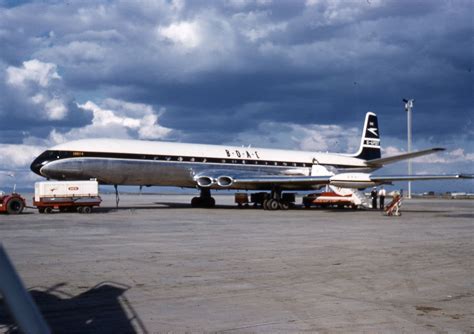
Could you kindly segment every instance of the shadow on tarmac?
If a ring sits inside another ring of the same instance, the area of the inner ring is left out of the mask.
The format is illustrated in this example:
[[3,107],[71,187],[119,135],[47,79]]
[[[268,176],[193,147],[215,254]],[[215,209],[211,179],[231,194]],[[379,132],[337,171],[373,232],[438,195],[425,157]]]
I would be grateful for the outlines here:
[[[257,210],[264,211],[262,207],[252,205],[240,207],[236,205],[216,204],[216,206],[212,208],[207,208],[193,207],[187,203],[165,202],[154,202],[153,205],[140,206],[120,205],[118,208],[114,207],[102,207],[94,208],[93,213],[105,213],[126,210],[155,210],[178,209],[190,209],[197,210],[201,209],[208,210],[234,210],[238,211]],[[329,212],[352,213],[359,211],[378,211],[380,210],[360,209],[355,210],[350,208],[317,208],[319,207],[306,208],[300,205],[297,205],[291,208],[287,211],[314,211]],[[282,210],[278,210],[276,211],[269,211],[272,212],[282,212]]]
[[[103,282],[76,296],[72,296],[60,290],[67,283],[61,283],[47,289],[36,287],[28,290],[53,333],[148,333],[143,324],[124,294],[130,287],[114,282]],[[8,333],[22,333],[8,313],[5,303],[0,298],[0,329],[6,328]]]

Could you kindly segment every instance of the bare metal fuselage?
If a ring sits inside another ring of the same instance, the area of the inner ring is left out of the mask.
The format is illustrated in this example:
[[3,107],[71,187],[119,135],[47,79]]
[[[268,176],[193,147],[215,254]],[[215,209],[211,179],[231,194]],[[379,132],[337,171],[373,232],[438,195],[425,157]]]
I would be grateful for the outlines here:
[[[311,168],[280,166],[236,165],[224,165],[216,163],[198,162],[158,161],[123,159],[95,158],[69,158],[49,162],[40,168],[40,174],[49,178],[67,180],[87,180],[95,177],[101,184],[140,185],[173,186],[180,187],[196,187],[195,175],[211,175],[215,173],[237,175],[244,175],[263,176],[310,174]],[[254,187],[233,185],[230,189],[263,189],[258,184]],[[211,188],[220,188],[216,183]],[[310,187],[307,189],[314,189],[319,187]]]

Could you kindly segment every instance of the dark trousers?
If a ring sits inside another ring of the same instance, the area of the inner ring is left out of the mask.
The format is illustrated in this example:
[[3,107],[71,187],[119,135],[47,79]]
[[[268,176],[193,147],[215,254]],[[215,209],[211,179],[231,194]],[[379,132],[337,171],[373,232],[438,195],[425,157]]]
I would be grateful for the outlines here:
[[378,198],[374,197],[372,199],[372,208],[375,209],[377,208],[377,199]]
[[383,210],[384,208],[384,202],[385,196],[380,196],[380,210]]

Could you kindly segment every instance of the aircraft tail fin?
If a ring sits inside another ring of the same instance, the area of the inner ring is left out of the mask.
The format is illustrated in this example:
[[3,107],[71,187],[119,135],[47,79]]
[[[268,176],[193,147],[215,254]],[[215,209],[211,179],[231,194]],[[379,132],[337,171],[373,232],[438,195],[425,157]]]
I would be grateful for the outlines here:
[[381,158],[380,141],[380,136],[378,124],[378,119],[376,114],[372,112],[367,112],[366,116],[359,149],[360,150],[352,156],[360,159],[369,160],[377,159]]

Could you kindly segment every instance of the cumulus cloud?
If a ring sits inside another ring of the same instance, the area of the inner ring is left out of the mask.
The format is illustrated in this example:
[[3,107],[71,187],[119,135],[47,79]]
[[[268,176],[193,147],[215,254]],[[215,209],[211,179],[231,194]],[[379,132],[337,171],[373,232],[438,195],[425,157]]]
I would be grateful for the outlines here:
[[49,86],[52,80],[61,78],[57,72],[57,65],[50,63],[42,62],[36,59],[33,59],[28,61],[23,62],[22,67],[16,67],[12,66],[8,67],[6,71],[7,77],[7,83],[13,86],[20,87],[24,88],[26,84],[30,82],[38,85],[41,87],[45,87]]
[[29,101],[32,106],[38,110],[37,114],[41,117],[50,120],[60,120],[64,119],[68,112],[64,96],[59,96],[61,88],[61,77],[58,73],[56,64],[40,61],[36,59],[23,62],[22,67],[9,66],[6,70],[6,82],[15,92],[19,96]]
[[60,132],[55,129],[49,134],[48,141],[52,144],[56,144],[78,139],[99,137],[122,138],[134,138],[152,140],[163,139],[172,134],[172,129],[161,126],[158,122],[160,116],[166,111],[163,109],[157,112],[149,105],[128,102],[115,99],[107,99],[98,104],[91,101],[78,105],[79,109],[93,114],[91,123],[83,127],[73,129],[66,132]]
[[157,28],[157,31],[160,36],[164,37],[169,40],[186,48],[193,48],[198,47],[202,40],[199,24],[196,22],[188,22],[184,21],[182,22],[173,23],[168,26],[164,27],[161,26]]

